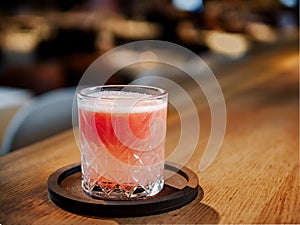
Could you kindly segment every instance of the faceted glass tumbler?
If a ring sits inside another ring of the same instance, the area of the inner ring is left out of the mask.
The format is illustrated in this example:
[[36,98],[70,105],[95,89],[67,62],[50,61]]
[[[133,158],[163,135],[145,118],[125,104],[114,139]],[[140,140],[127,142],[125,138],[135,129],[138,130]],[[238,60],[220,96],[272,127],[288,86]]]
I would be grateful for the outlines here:
[[162,89],[148,86],[128,85],[107,85],[87,88],[83,89],[77,93],[79,124],[82,174],[82,187],[87,194],[93,197],[103,199],[112,199],[123,200],[137,198],[142,198],[155,195],[162,190],[164,182],[164,157],[168,96],[167,92]]

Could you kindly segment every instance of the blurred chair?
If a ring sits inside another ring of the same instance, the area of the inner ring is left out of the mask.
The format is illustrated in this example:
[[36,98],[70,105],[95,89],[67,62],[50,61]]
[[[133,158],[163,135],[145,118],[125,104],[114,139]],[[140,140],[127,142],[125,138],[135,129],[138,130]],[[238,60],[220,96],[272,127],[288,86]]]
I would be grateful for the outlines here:
[[[24,105],[29,101],[31,100],[34,94],[30,90],[18,88],[4,86],[0,86],[0,100],[1,98],[0,105],[0,143],[3,143],[2,142],[3,136],[9,123],[17,111]],[[1,152],[1,144],[0,145],[0,154]]]
[[75,92],[75,88],[62,88],[41,95],[35,98],[19,110],[12,119],[7,128],[3,138],[2,147],[2,155],[13,151],[17,149],[33,143],[63,131],[72,127],[72,110],[73,100]]

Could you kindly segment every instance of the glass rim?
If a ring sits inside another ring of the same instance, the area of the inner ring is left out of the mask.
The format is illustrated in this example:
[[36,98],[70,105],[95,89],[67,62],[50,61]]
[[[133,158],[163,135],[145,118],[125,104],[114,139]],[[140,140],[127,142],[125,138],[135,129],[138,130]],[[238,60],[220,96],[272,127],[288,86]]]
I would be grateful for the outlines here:
[[[142,100],[150,100],[161,99],[167,97],[168,95],[167,91],[161,88],[153,86],[143,85],[100,85],[98,86],[92,86],[83,88],[77,91],[77,96],[82,97],[88,99],[95,99],[112,100],[116,100],[116,98],[111,97],[107,95],[103,96],[92,96],[83,92],[97,90],[102,90],[98,92],[107,91],[109,91],[104,89],[115,88],[120,88],[120,90],[114,90],[118,92],[121,91],[125,88],[126,91],[126,88],[139,89],[146,89],[150,90],[155,91],[157,92],[157,96],[156,94],[152,94],[144,93],[148,95],[140,98]],[[118,100],[130,100],[138,98],[136,97],[130,97],[126,98],[118,98]]]

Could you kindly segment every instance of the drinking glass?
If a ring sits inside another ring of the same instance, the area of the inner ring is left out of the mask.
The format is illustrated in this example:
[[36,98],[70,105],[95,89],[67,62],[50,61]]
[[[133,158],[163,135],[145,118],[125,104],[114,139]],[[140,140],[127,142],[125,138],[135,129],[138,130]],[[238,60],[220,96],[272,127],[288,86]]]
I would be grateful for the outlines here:
[[79,124],[82,177],[82,187],[87,194],[93,197],[104,199],[115,199],[120,200],[127,199],[142,198],[155,195],[162,190],[164,183],[164,150],[166,131],[166,126],[168,95],[166,91],[156,87],[133,85],[105,85],[86,88],[81,90],[77,93]]

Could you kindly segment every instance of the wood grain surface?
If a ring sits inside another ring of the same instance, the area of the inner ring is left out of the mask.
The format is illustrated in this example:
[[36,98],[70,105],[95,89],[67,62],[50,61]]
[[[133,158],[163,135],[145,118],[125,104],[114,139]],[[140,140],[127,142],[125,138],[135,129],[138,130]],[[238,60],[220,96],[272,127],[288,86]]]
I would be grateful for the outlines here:
[[[196,150],[186,166],[197,173],[200,185],[204,191],[204,199],[197,198],[187,206],[170,212],[158,215],[130,218],[120,218],[88,217],[67,212],[61,209],[49,200],[47,192],[47,180],[49,175],[63,166],[79,162],[80,158],[79,151],[76,145],[72,131],[68,131],[0,158],[0,208],[0,224],[143,224],[150,223],[161,224],[166,223],[170,224],[233,223],[237,224],[244,223],[266,223],[270,224],[279,223],[300,223],[299,192],[299,81],[299,60],[298,43],[290,43],[248,55],[243,59],[214,71],[220,83],[226,100],[227,114],[227,125],[226,134],[221,149],[215,160],[203,173],[198,170],[200,160],[208,140],[210,129],[210,113],[204,97],[191,85],[183,84],[190,92],[191,96],[199,102],[204,102],[197,105],[201,126],[201,133]],[[178,115],[170,109],[168,120],[167,152],[174,148],[179,136]]]

